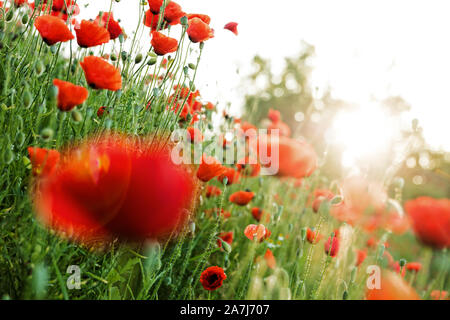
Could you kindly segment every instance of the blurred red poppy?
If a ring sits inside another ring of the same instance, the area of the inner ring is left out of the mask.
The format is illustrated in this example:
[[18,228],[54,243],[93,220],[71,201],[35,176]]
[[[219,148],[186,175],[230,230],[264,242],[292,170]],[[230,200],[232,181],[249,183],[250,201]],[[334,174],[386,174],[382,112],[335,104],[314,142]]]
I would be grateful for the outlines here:
[[307,241],[312,244],[316,244],[319,242],[322,237],[322,235],[317,233],[318,232],[312,229],[308,228],[307,227],[307,232],[306,237]]
[[122,81],[120,73],[118,69],[103,59],[99,57],[91,56],[86,56],[83,61],[79,62],[84,72],[87,83],[94,89],[107,89],[112,91],[116,91],[122,88]]
[[206,197],[209,198],[214,196],[218,196],[222,194],[222,193],[221,189],[215,186],[209,185],[208,185],[206,189]]
[[194,17],[188,21],[188,26],[187,33],[190,39],[193,43],[202,42],[214,37],[214,33],[213,29],[210,28],[209,25],[202,21],[200,18]]
[[77,42],[79,46],[85,48],[97,46],[106,43],[108,43],[110,39],[110,35],[107,29],[99,24],[98,22],[92,21],[82,20],[79,26],[74,28],[77,36]]
[[98,15],[94,22],[102,27],[106,28],[110,36],[110,39],[113,40],[119,37],[123,32],[123,31],[119,24],[115,19],[114,21],[113,13],[111,12],[103,12]]
[[44,41],[50,46],[56,43],[61,42],[65,42],[74,39],[74,37],[70,30],[67,26],[62,19],[49,15],[43,15],[36,18],[34,25],[39,32]]
[[314,192],[314,196],[315,198],[312,204],[313,211],[317,213],[319,210],[320,206],[323,201],[327,200],[329,201],[333,199],[334,195],[330,190],[322,189],[316,189]]
[[433,290],[430,295],[433,300],[447,300],[448,298],[448,293],[447,291]]
[[410,200],[405,203],[405,209],[412,221],[415,234],[425,244],[438,248],[450,248],[450,199],[436,199],[429,197],[420,197],[413,200]]
[[220,162],[215,158],[210,156],[208,158],[207,156],[203,154],[202,157],[201,162],[197,171],[197,178],[204,182],[207,182],[215,177],[220,175],[224,172],[224,168]]
[[84,87],[72,84],[72,83],[57,79],[54,79],[52,84],[58,88],[57,103],[58,108],[62,111],[68,111],[72,110],[76,106],[82,104],[87,98],[89,94],[88,90]]
[[200,281],[204,289],[207,290],[212,291],[217,289],[221,287],[223,283],[223,282],[227,277],[223,269],[217,266],[212,266],[203,271],[200,277]]
[[236,35],[238,35],[238,31],[237,29],[238,23],[234,22],[231,22],[227,23],[224,27],[224,29],[228,30],[232,32]]
[[144,25],[151,28],[153,30],[155,30],[158,26],[159,18],[158,14],[153,14],[150,9],[145,12],[144,21]]
[[32,167],[32,172],[34,176],[45,175],[43,176],[51,175],[53,172],[60,159],[60,154],[57,150],[49,149],[34,147],[28,147],[28,152],[30,160]]
[[262,209],[257,207],[255,207],[251,209],[251,213],[253,217],[256,221],[260,222],[263,217],[264,217],[264,222],[266,223],[270,222],[270,214]]
[[257,159],[255,158],[251,158],[247,156],[245,158],[238,160],[237,165],[236,163],[237,170],[239,173],[245,176],[249,176],[253,177],[257,176],[260,172],[261,166]]
[[264,258],[266,262],[268,267],[272,269],[275,269],[276,265],[276,260],[274,256],[272,251],[269,249],[267,249],[265,253]]
[[107,108],[105,106],[101,106],[97,111],[97,116],[101,118],[105,112]]
[[198,143],[203,141],[203,136],[200,130],[197,128],[191,126],[186,129],[189,135],[189,138],[192,143]]
[[367,256],[367,250],[365,249],[361,250],[357,250],[357,255],[356,266],[360,266],[365,260]]
[[175,38],[168,37],[161,33],[156,31],[152,31],[152,37],[151,44],[155,53],[158,55],[166,55],[164,54],[175,52],[178,48],[178,42]]
[[253,192],[249,191],[238,191],[230,195],[229,200],[229,201],[238,205],[243,206],[247,205],[253,198],[255,194]]
[[[92,138],[78,146],[67,149],[62,155],[57,169],[50,175],[44,176],[34,197],[35,208],[45,224],[68,237],[86,243],[93,241],[107,242],[116,238],[121,240],[142,242],[147,239],[158,239],[179,230],[183,227],[194,204],[197,185],[190,167],[173,163],[170,158],[170,148],[163,139],[154,137],[151,141],[118,135],[112,135]],[[151,145],[160,147],[150,149]]]
[[366,293],[366,299],[369,300],[420,300],[419,296],[412,287],[407,284],[401,277],[394,273],[386,270],[382,272],[381,279],[380,288],[368,289]]
[[[223,241],[229,244],[230,245],[232,244],[234,236],[234,234],[231,230],[231,232],[223,232],[218,235],[219,239],[217,241],[218,247],[222,248],[222,242]],[[222,239],[223,240],[221,241],[220,239]]]
[[219,182],[223,182],[225,177],[227,178],[227,185],[230,185],[239,181],[240,173],[233,169],[234,168],[224,167],[224,171],[223,172],[218,178]]
[[150,6],[150,11],[154,14],[159,14],[160,10],[161,7],[164,1],[165,0],[148,0],[149,8]]
[[338,253],[339,249],[339,239],[337,236],[333,236],[333,238],[330,236],[325,244],[325,253],[330,256],[335,258]]
[[408,271],[412,271],[416,272],[420,271],[422,267],[421,263],[417,262],[410,262],[406,264],[406,268]]

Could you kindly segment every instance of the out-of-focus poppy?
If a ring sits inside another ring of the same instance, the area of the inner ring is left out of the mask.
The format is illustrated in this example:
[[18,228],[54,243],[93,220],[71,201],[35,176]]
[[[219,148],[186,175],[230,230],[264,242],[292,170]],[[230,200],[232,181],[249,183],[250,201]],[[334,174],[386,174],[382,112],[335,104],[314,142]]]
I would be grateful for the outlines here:
[[317,213],[319,210],[320,206],[322,202],[328,200],[329,202],[332,198],[333,200],[334,194],[330,190],[322,189],[316,189],[314,193],[314,196],[315,198],[312,204],[312,207],[313,211]]
[[200,130],[197,128],[191,126],[187,128],[187,133],[188,131],[190,141],[193,143],[198,143],[203,141],[203,136]]
[[159,14],[160,10],[161,7],[164,1],[165,0],[148,0],[148,2],[150,9],[151,12],[156,15],[157,14]]
[[[76,0],[53,0],[52,3],[52,9],[56,11],[68,12],[70,8],[76,5],[76,3],[75,5]],[[43,2],[45,3],[49,2],[47,1],[49,0],[45,1]]]
[[312,229],[308,228],[307,227],[307,232],[306,237],[307,241],[312,244],[317,244],[320,240],[322,237],[323,236],[316,231]]
[[366,296],[367,300],[420,300],[419,296],[412,287],[407,284],[401,277],[394,273],[386,270],[384,270],[381,275],[380,288],[367,289]]
[[223,232],[218,235],[219,238],[221,238],[217,240],[218,247],[221,248],[222,246],[222,240],[230,245],[232,244],[234,236],[234,234],[231,230],[231,232]]
[[76,106],[82,104],[87,98],[89,93],[87,89],[81,86],[75,85],[69,82],[57,79],[54,79],[52,84],[58,88],[57,103],[58,108],[62,111],[68,111],[72,110]]
[[153,30],[155,30],[158,26],[159,18],[158,14],[153,14],[150,9],[145,12],[144,21],[144,25],[151,28]]
[[365,249],[361,249],[363,250],[357,250],[356,254],[357,254],[356,266],[360,266],[365,260],[367,256],[367,250]]
[[264,258],[266,262],[268,267],[272,269],[275,269],[276,265],[276,260],[274,256],[272,251],[269,249],[267,249],[264,255]]
[[24,5],[28,3],[28,0],[14,0],[14,4],[19,7],[20,6]]
[[448,298],[448,293],[447,291],[433,290],[430,295],[433,300],[447,300]]
[[[277,175],[283,177],[301,178],[310,176],[316,168],[317,164],[317,156],[312,146],[305,142],[291,139],[283,136],[279,136],[279,139],[274,139],[269,135],[260,135],[258,139],[258,153],[261,157],[260,161],[263,165],[278,168]],[[271,152],[278,149],[278,155]]]
[[60,159],[60,155],[59,151],[51,149],[40,148],[36,147],[28,147],[28,152],[30,160],[32,167],[32,172],[34,176],[44,175],[44,176],[52,174],[54,170]]
[[232,168],[226,167],[224,167],[224,171],[223,172],[218,178],[219,182],[223,182],[225,177],[227,178],[227,185],[230,185],[239,181],[240,176],[239,172],[238,172]]
[[266,239],[270,237],[271,233],[263,224],[255,225],[256,224],[251,224],[246,227],[244,231],[244,235],[249,239],[253,241],[254,240],[261,242]]
[[264,210],[260,208],[256,207],[254,207],[251,209],[251,213],[253,217],[256,221],[260,222],[263,217],[264,217],[264,222],[267,223],[270,221],[270,214]]
[[[34,198],[35,207],[39,216],[45,224],[66,236],[85,243],[89,243],[94,240],[107,242],[114,239],[140,242],[149,239],[159,239],[180,230],[185,224],[194,204],[197,191],[197,184],[190,166],[174,164],[170,157],[171,148],[164,139],[156,137],[146,139],[114,135],[107,135],[93,138],[79,145],[68,149],[62,154],[57,170],[40,181],[39,186]],[[160,147],[151,149],[151,145]]]
[[122,88],[122,81],[120,73],[118,69],[103,59],[99,57],[91,56],[86,56],[83,61],[79,62],[84,72],[87,83],[94,89],[107,89],[112,91],[116,91]]
[[231,212],[224,210],[223,208],[219,210],[219,208],[212,208],[214,209],[209,209],[205,210],[205,212],[206,216],[211,217],[212,215],[213,214],[222,217],[223,219],[227,219],[231,217]]
[[220,162],[215,158],[211,156],[207,157],[207,156],[203,154],[202,157],[201,162],[197,171],[197,178],[203,182],[207,182],[215,177],[219,176],[220,175],[224,172],[224,168]]
[[99,14],[94,22],[102,27],[106,28],[109,33],[111,41],[119,37],[123,32],[123,31],[119,24],[115,19],[114,21],[113,13],[104,12]]
[[205,23],[209,25],[211,20],[211,19],[208,15],[204,14],[188,14],[187,16],[188,20],[195,18],[199,18],[200,19]]
[[98,108],[97,112],[97,116],[100,118],[102,117],[105,112],[107,108],[104,106],[102,106]]
[[232,32],[236,35],[238,35],[238,31],[237,29],[238,23],[234,22],[231,22],[227,23],[224,27],[224,29],[228,30]]
[[180,23],[180,19],[184,16],[186,16],[186,14],[182,9],[180,5],[173,1],[170,1],[166,6],[164,10],[164,20],[168,22],[170,25],[174,25]]
[[268,113],[268,117],[270,121],[275,122],[277,122],[281,120],[281,116],[280,111],[270,108]]
[[422,264],[418,262],[410,262],[406,264],[406,268],[408,271],[412,271],[417,272],[421,270],[422,266]]
[[70,30],[61,18],[55,17],[51,15],[43,15],[36,18],[34,25],[39,32],[43,40],[49,45],[53,45],[59,42],[65,42],[74,39],[74,37]]
[[209,198],[215,196],[220,196],[222,193],[221,189],[215,186],[209,185],[208,185],[206,189],[206,197]]
[[338,255],[339,247],[339,238],[336,236],[330,237],[332,236],[330,236],[325,244],[325,253],[331,257],[336,257],[337,253]]
[[194,17],[188,21],[188,26],[187,33],[190,39],[193,43],[202,42],[214,37],[214,33],[213,29],[211,29],[209,25],[202,21],[200,18]]
[[229,200],[231,202],[236,204],[240,206],[244,206],[248,204],[253,198],[255,194],[253,192],[249,191],[238,191],[230,195]]
[[401,273],[401,276],[404,277],[406,273],[406,269],[405,267],[401,267],[399,261],[396,261],[392,263],[391,267],[395,272],[399,274]]
[[87,48],[97,46],[106,43],[108,43],[110,39],[110,35],[107,29],[99,24],[99,23],[94,21],[82,20],[78,28],[74,28],[77,36],[77,42],[80,47]]
[[436,199],[429,197],[420,197],[413,200],[410,200],[405,203],[405,209],[412,221],[414,231],[417,237],[424,243],[433,247],[440,248],[450,248],[450,199]]
[[253,177],[258,176],[259,172],[260,172],[261,166],[257,159],[255,158],[248,157],[238,160],[237,165],[236,163],[237,170],[239,173],[245,176],[249,176]]
[[203,271],[200,277],[200,281],[204,289],[210,291],[216,290],[222,286],[223,282],[227,277],[223,269],[217,266],[213,266],[208,268]]
[[205,109],[210,110],[214,110],[215,108],[214,104],[210,102],[207,102],[205,106]]
[[156,31],[152,31],[152,37],[151,44],[153,48],[153,49],[157,55],[164,55],[168,53],[171,53],[176,51],[178,47],[178,42],[175,38],[168,37],[161,33]]

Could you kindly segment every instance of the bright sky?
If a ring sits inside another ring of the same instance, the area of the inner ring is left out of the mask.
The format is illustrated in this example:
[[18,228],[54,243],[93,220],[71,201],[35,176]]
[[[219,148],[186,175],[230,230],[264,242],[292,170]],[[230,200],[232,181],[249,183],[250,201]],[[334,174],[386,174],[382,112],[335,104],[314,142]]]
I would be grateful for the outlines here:
[[[331,87],[333,96],[354,103],[359,103],[362,107],[373,98],[381,100],[391,95],[399,95],[412,105],[411,118],[417,117],[423,127],[426,139],[435,148],[444,148],[450,152],[450,97],[448,93],[450,69],[450,1],[446,0],[380,0],[374,1],[344,0],[178,0],[180,4],[187,13],[205,13],[212,17],[211,25],[215,30],[215,38],[207,41],[199,70],[197,85],[206,99],[223,103],[231,102],[234,110],[240,110],[243,96],[247,89],[240,86],[240,78],[249,72],[251,60],[255,54],[271,59],[274,70],[280,70],[283,65],[283,57],[298,54],[302,39],[315,46],[316,55],[312,61],[314,68],[312,77],[314,86],[321,88]],[[123,0],[113,6],[114,17],[121,19],[126,32],[130,34],[136,25],[138,0]],[[78,0],[79,4],[90,3],[89,9],[82,8],[82,17],[94,18],[99,10],[107,11],[110,0]],[[237,37],[222,27],[229,21],[239,22]]]

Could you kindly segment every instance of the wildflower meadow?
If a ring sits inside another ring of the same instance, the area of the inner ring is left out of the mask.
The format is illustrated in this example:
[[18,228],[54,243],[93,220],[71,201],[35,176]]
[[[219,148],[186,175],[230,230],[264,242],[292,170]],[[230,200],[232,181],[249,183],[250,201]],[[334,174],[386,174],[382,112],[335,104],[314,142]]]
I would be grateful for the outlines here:
[[[198,76],[207,77],[212,84],[219,75],[201,68],[211,42],[220,43],[223,36],[238,40],[242,26],[230,16],[228,24],[219,24],[200,5],[194,12],[185,12],[185,0],[134,0],[137,9],[125,14],[116,8],[129,0],[104,0],[102,10],[89,17],[82,16],[90,1],[64,0],[0,0],[0,169],[0,297],[4,300],[48,299],[53,300],[423,300],[449,300],[450,281],[450,154],[437,153],[427,158],[435,169],[411,174],[408,162],[424,157],[425,144],[421,144],[421,119],[411,122],[401,141],[401,157],[381,159],[388,146],[384,145],[374,158],[343,173],[333,143],[325,143],[320,124],[331,128],[331,120],[315,121],[316,110],[341,110],[339,104],[320,99],[321,109],[312,107],[313,88],[309,88],[305,77],[296,77],[303,89],[291,94],[286,76],[271,90],[269,86],[248,92],[240,113],[235,113],[227,101],[203,98],[207,88],[197,88]],[[289,60],[288,67],[305,72],[306,52],[301,58]],[[358,124],[347,139],[358,138]],[[355,150],[376,148],[368,142]],[[255,59],[266,76],[264,61]],[[136,26],[134,30],[125,28],[125,21]],[[297,128],[298,120],[308,125]]]

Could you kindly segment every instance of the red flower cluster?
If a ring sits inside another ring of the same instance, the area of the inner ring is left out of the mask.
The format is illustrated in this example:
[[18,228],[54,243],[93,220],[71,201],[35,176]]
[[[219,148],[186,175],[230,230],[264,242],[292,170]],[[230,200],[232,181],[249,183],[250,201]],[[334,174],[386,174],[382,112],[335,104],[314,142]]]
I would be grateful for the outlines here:
[[223,283],[223,282],[227,277],[223,269],[217,266],[213,266],[208,268],[203,271],[200,277],[200,282],[205,290],[213,291],[221,287]]

